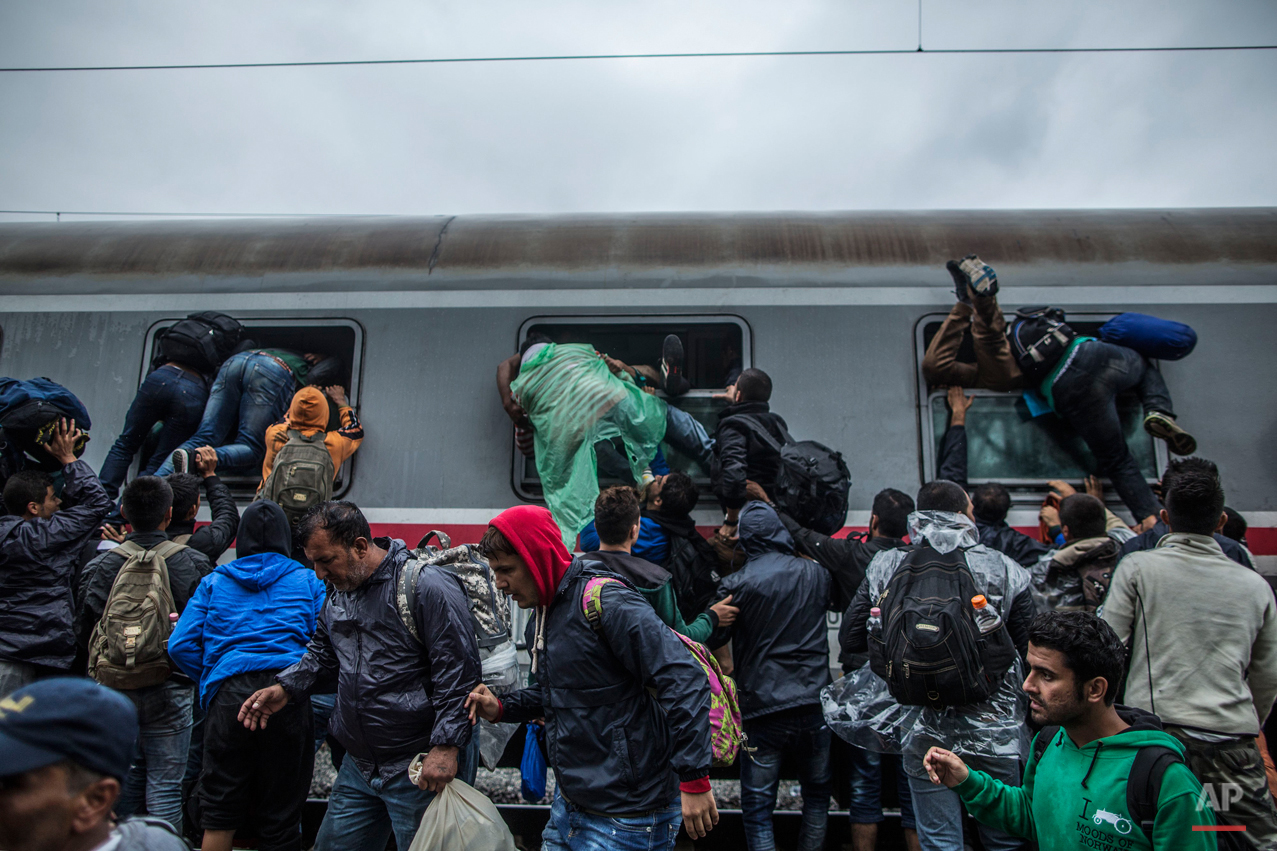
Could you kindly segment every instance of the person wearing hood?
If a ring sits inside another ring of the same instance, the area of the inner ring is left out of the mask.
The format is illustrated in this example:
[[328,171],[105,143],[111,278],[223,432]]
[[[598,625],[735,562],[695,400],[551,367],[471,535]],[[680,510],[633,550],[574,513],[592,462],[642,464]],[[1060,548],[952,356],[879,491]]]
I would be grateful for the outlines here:
[[[547,753],[558,784],[542,841],[545,851],[594,851],[598,849],[673,849],[681,823],[694,840],[707,834],[719,818],[708,778],[712,757],[710,730],[710,688],[704,672],[680,639],[662,623],[650,604],[625,580],[586,557],[571,559],[548,509],[524,504],[507,510],[492,520],[479,546],[496,575],[497,586],[522,608],[535,610],[535,639],[530,649],[536,684],[499,699],[481,683],[468,696],[471,718],[518,723],[544,717]],[[600,592],[601,616],[594,625],[586,615],[584,597],[590,580],[607,579]]]
[[[853,713],[867,718],[863,725],[885,740],[898,741],[910,788],[921,847],[938,851],[962,851],[962,808],[956,792],[930,784],[921,760],[931,745],[951,744],[961,736],[966,753],[987,773],[1010,784],[1018,782],[1022,726],[1021,661],[1027,649],[1029,627],[1035,612],[1030,573],[1006,555],[979,544],[970,499],[961,486],[940,479],[922,486],[916,501],[917,509],[908,519],[912,547],[882,551],[870,563],[866,576],[844,616],[838,637],[843,654],[868,652],[870,610],[884,597],[890,581],[915,553],[926,547],[942,556],[959,550],[975,589],[1002,620],[1018,653],[992,695],[984,701],[939,710],[924,706],[898,705],[882,679],[873,676],[870,686],[846,698]],[[1020,840],[992,827],[980,826],[982,845],[991,851],[1010,851],[1021,847]]]
[[1094,495],[1073,492],[1071,487],[1061,482],[1055,482],[1051,485],[1058,490],[1062,487],[1068,491],[1057,509],[1050,506],[1043,507],[1040,516],[1050,529],[1058,528],[1066,544],[1061,549],[1048,551],[1031,569],[1035,587],[1050,609],[1095,611],[1106,595],[1113,571],[1121,557],[1121,544],[1135,534]]
[[[367,519],[354,503],[330,501],[316,504],[303,519],[296,533],[320,580],[331,582],[332,590],[323,605],[314,635],[301,658],[243,701],[237,718],[251,731],[266,727],[294,701],[336,689],[336,700],[328,731],[346,750],[315,845],[318,851],[384,848],[393,832],[398,848],[408,849],[429,803],[454,777],[473,783],[480,751],[465,708],[466,697],[481,678],[481,665],[466,593],[458,577],[436,566],[425,565],[416,579],[416,606],[401,614],[398,601],[400,577],[411,555],[401,539],[373,538]],[[414,785],[407,768],[419,754],[423,756],[420,778]],[[403,620],[412,616],[416,634]]]
[[[289,440],[289,432],[295,430],[307,437],[325,431],[324,443],[332,459],[334,471],[339,471],[343,462],[354,454],[361,444],[364,434],[360,420],[347,399],[344,386],[332,385],[321,389],[313,386],[303,387],[294,394],[286,419],[267,428],[265,436],[265,454],[262,466],[262,484],[266,482],[272,472],[276,455]],[[330,420],[329,400],[337,406],[341,425],[337,430],[326,432]]]
[[803,818],[797,848],[807,851],[824,847],[832,782],[830,763],[831,733],[822,716],[820,690],[830,683],[826,611],[830,606],[833,582],[823,566],[795,555],[795,543],[774,509],[763,501],[748,501],[739,512],[739,538],[747,558],[744,568],[722,580],[717,595],[730,598],[740,612],[733,626],[716,630],[711,646],[731,640],[744,729],[751,746],[741,765],[741,805],[749,851],[771,851],[774,847],[772,816],[777,800],[782,756],[788,752],[796,756],[803,800]]
[[198,790],[204,834],[202,851],[229,851],[235,830],[245,826],[245,813],[252,808],[257,814],[255,834],[263,851],[299,850],[301,815],[313,768],[311,713],[306,699],[291,702],[266,728],[251,732],[236,721],[244,698],[274,681],[274,676],[300,659],[315,630],[326,588],[313,572],[291,558],[291,530],[282,509],[268,501],[250,503],[239,525],[236,560],[219,566],[202,581],[169,639],[169,654],[178,667],[199,684],[199,703],[206,710],[203,765]]
[[[923,760],[932,783],[954,790],[977,821],[1034,842],[1041,851],[1070,851],[1082,848],[1120,848],[1132,851],[1207,851],[1216,847],[1215,833],[1202,829],[1216,824],[1200,783],[1184,762],[1185,748],[1175,737],[1163,731],[1158,717],[1142,710],[1115,705],[1115,697],[1126,672],[1126,648],[1111,627],[1091,614],[1079,612],[1048,612],[1038,616],[1030,627],[1028,651],[1029,673],[1023,684],[1033,721],[1045,727],[1037,735],[1019,787],[1009,785],[967,765],[951,751],[933,746]],[[1160,790],[1145,813],[1132,812],[1127,786],[1136,757],[1149,746],[1164,749],[1173,755],[1160,780]]]

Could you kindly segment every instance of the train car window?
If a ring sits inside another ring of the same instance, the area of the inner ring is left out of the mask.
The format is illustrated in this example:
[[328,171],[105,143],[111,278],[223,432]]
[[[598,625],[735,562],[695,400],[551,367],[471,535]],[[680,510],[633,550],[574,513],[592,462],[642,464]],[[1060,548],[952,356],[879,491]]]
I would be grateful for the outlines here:
[[[1051,479],[1080,480],[1096,467],[1094,457],[1084,442],[1059,418],[1051,413],[1034,419],[1020,395],[976,390],[968,391],[980,397],[967,413],[968,475],[971,484],[996,481],[1010,486],[1017,502],[1038,502],[1046,489],[1046,483]],[[933,315],[922,318],[916,329],[921,435],[926,479],[934,478],[939,464],[938,454],[948,418],[944,390],[929,390],[921,376],[920,365],[928,344],[939,330],[943,317]],[[1143,474],[1152,482],[1166,463],[1165,445],[1153,439],[1143,430],[1141,405],[1133,393],[1118,397],[1118,408],[1126,440]],[[1111,315],[1089,314],[1069,314],[1069,324],[1082,334],[1092,336]],[[959,360],[975,363],[974,349],[969,330],[958,353]],[[1115,501],[1116,494],[1109,486],[1105,493]]]
[[[347,395],[352,405],[358,408],[364,343],[362,326],[354,320],[342,319],[247,319],[237,317],[246,329],[245,338],[253,349],[286,349],[300,353],[312,352],[340,358],[343,365],[340,383],[347,388]],[[219,477],[238,499],[252,499],[261,480],[260,471],[222,474],[219,470]],[[143,363],[139,383],[160,353],[156,334],[178,320],[168,319],[155,324],[149,329],[144,351],[147,355]],[[334,490],[334,498],[344,495],[349,489],[353,478],[356,453],[339,468]],[[329,431],[339,428],[340,422],[336,407],[330,405]]]
[[[730,316],[603,316],[557,317],[530,318],[520,329],[519,344],[535,333],[560,343],[586,343],[633,366],[645,365],[659,370],[662,344],[667,334],[678,334],[685,349],[685,368],[692,390],[670,402],[693,415],[712,435],[717,426],[719,412],[727,405],[724,400],[711,398],[722,391],[732,372],[751,366],[751,341],[749,325],[741,318]],[[624,456],[616,446],[602,442],[596,446],[601,486],[632,482]],[[516,494],[525,499],[541,499],[542,492],[534,461],[515,449],[513,477]],[[665,446],[664,452],[671,468],[689,473],[705,494],[709,493],[709,478],[698,464]]]

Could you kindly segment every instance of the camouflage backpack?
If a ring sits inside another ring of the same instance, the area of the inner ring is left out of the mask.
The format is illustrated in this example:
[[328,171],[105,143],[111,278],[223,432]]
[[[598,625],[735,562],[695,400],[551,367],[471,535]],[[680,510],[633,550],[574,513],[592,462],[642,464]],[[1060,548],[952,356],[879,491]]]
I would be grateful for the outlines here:
[[[414,638],[420,639],[412,613],[416,603],[416,583],[422,569],[427,565],[434,565],[456,576],[465,590],[476,641],[481,652],[505,643],[511,639],[511,617],[509,599],[496,590],[494,573],[475,545],[467,544],[452,547],[449,535],[436,530],[428,533],[418,544],[400,573],[397,595],[397,605],[401,620]],[[429,540],[438,537],[441,547],[429,546]]]
[[308,436],[295,429],[288,429],[288,440],[275,456],[272,471],[263,484],[258,499],[266,499],[277,503],[284,511],[293,529],[312,506],[331,499],[336,472],[332,458],[325,443],[325,434],[321,431]]
[[127,557],[117,575],[106,601],[102,616],[94,629],[89,644],[88,675],[100,684],[119,690],[134,690],[163,683],[171,673],[167,651],[167,645],[171,630],[170,614],[176,611],[165,560],[186,547],[168,540],[148,550],[129,540],[116,548]]

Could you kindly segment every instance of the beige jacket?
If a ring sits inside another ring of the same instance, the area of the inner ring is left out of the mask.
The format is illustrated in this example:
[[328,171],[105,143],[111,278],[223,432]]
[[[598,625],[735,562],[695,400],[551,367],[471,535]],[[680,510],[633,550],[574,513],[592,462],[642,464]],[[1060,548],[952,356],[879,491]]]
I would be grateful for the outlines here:
[[1227,558],[1213,537],[1173,532],[1163,537],[1155,549],[1128,554],[1118,565],[1100,615],[1132,649],[1124,702],[1157,713],[1163,722],[1238,736],[1256,736],[1277,695],[1277,606],[1272,589],[1259,574]]

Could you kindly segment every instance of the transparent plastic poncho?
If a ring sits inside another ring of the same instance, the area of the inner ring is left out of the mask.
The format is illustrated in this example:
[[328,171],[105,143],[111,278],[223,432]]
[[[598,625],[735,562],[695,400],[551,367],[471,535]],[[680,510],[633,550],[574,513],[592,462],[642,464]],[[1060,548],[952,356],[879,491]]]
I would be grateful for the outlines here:
[[562,533],[568,551],[574,550],[577,536],[593,516],[594,503],[599,493],[595,442],[621,437],[634,479],[638,481],[658,449],[666,428],[666,402],[639,389],[626,374],[614,375],[591,346],[583,344],[548,344],[521,366],[519,375],[511,384],[512,393],[534,427],[535,462],[548,507]]

